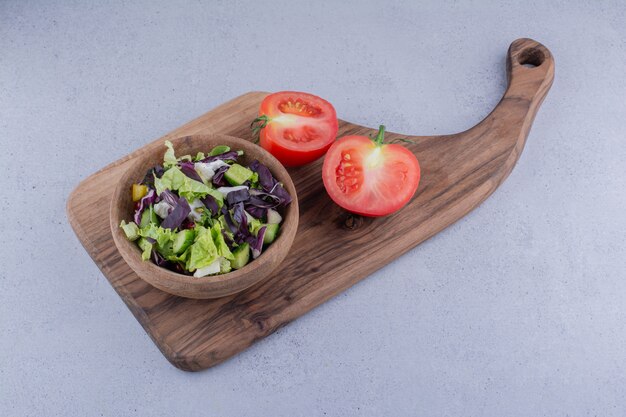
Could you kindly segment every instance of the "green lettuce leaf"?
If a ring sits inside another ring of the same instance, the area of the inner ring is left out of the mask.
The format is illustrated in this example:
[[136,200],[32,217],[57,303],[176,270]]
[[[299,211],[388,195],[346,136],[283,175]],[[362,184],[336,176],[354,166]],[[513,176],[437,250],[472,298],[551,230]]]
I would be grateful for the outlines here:
[[222,154],[230,151],[230,147],[225,145],[218,145],[211,150],[209,154],[210,156],[214,156]]
[[224,201],[224,195],[220,192],[215,189],[211,188],[209,188],[208,194],[214,197],[217,201],[219,208],[221,209],[223,205]]
[[157,195],[160,195],[164,190],[168,189],[172,191],[178,190],[184,183],[187,178],[179,168],[174,166],[170,168],[165,172],[161,178],[155,178],[154,182]]
[[187,177],[177,166],[173,166],[166,171],[161,178],[155,178],[154,182],[157,194],[160,195],[165,189],[178,192],[179,196],[186,198],[190,202],[204,197],[208,194],[213,195],[217,200],[219,197],[218,204],[223,202],[223,195],[215,190],[200,182]]
[[259,177],[257,172],[253,172],[253,174],[251,178],[250,179],[251,185],[250,183],[250,188],[260,188],[259,185]]
[[211,234],[219,255],[224,258],[228,260],[234,260],[234,256],[226,243],[222,234],[220,225],[217,222],[211,229]]
[[199,268],[202,268],[208,266],[218,258],[218,252],[209,230],[201,226],[197,226],[196,229],[197,234],[195,242],[189,247],[189,256],[187,260],[186,267],[188,271],[192,272]]
[[204,197],[211,192],[211,189],[206,185],[202,183],[185,176],[184,183],[177,189],[179,196],[186,198],[189,202],[193,202],[195,199],[199,199]]
[[128,240],[133,241],[139,238],[139,229],[137,225],[133,222],[127,223],[123,220],[122,219],[120,226],[123,230]]
[[138,245],[141,250],[142,248],[142,260],[145,261],[149,259],[150,259],[152,248],[153,246],[148,240],[144,238],[140,238],[138,241]]
[[166,256],[165,255],[165,259],[166,259],[173,262],[177,262],[186,263],[190,252],[190,248],[189,246],[182,254],[178,255],[173,254],[173,253]]
[[228,225],[225,219],[224,215],[220,215],[217,219],[221,227],[228,235],[228,236],[232,238],[233,234],[232,234]]
[[212,227],[216,222],[212,217],[211,212],[208,210],[204,210],[201,214],[200,220],[196,221],[196,224],[198,224],[208,228]]
[[172,144],[169,140],[165,140],[165,145],[167,149],[164,155],[164,164],[163,164],[165,168],[172,167],[176,165],[178,161],[187,160],[191,161],[192,159],[190,155],[185,155],[181,157],[176,158],[174,149]]
[[230,261],[222,257],[220,259],[220,273],[226,273],[231,271],[232,269],[232,267]]
[[167,168],[176,165],[178,161],[175,155],[174,149],[172,143],[168,140],[165,141],[165,145],[167,148],[167,150],[164,155],[164,167]]
[[139,236],[146,238],[151,238],[156,240],[156,250],[164,256],[168,256],[172,254],[172,247],[174,238],[176,233],[170,229],[165,229],[152,223],[145,226],[139,230]]
[[258,231],[261,227],[263,224],[259,219],[253,218],[249,218],[248,221],[248,227],[252,234],[256,235]]
[[143,237],[149,237],[156,240],[158,245],[163,245],[174,238],[175,232],[170,229],[165,229],[152,223],[150,223],[139,230],[139,235]]

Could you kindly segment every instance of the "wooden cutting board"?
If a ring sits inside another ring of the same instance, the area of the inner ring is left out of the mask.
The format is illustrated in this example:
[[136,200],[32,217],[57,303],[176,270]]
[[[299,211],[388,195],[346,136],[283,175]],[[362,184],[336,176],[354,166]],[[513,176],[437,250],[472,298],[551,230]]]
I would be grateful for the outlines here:
[[[509,174],[519,157],[535,115],[553,81],[554,63],[551,54],[544,46],[530,39],[519,39],[512,43],[507,56],[508,87],[498,106],[478,125],[462,133],[442,136],[409,136],[416,144],[407,146],[418,156],[422,171],[421,183],[415,197],[404,209],[389,217],[373,219],[351,216],[334,204],[326,194],[321,179],[322,159],[308,166],[289,170],[298,191],[301,216],[297,235],[287,260],[265,281],[240,294],[213,300],[195,300],[176,297],[154,288],[136,276],[116,250],[109,227],[108,214],[112,192],[119,178],[136,156],[155,146],[162,147],[165,139],[200,133],[221,133],[252,140],[249,124],[255,118],[261,101],[267,93],[253,92],[237,97],[95,173],[80,183],[70,196],[67,203],[68,219],[84,247],[168,360],[179,369],[194,371],[206,368],[221,362],[346,289],[459,219],[484,201]],[[375,134],[377,130],[339,121],[339,136]],[[389,133],[387,140],[408,136]]]

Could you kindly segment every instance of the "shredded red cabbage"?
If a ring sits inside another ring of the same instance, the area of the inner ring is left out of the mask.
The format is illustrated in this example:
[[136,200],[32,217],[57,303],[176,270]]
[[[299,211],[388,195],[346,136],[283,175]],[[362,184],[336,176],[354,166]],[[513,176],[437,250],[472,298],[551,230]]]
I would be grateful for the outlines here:
[[234,250],[235,246],[234,244],[234,240],[229,237],[229,236],[223,228],[221,231],[221,232],[224,239],[226,243],[230,250]]
[[264,191],[267,193],[264,197],[269,194],[279,200],[278,206],[284,207],[291,203],[292,199],[288,192],[284,188],[272,175],[269,169],[265,165],[261,164],[258,160],[254,160],[249,166],[250,169],[258,174],[259,179],[259,183]]
[[279,206],[281,202],[279,198],[269,193],[256,189],[252,189],[250,192],[251,195],[249,201],[246,203],[262,208],[273,208]]
[[247,217],[244,210],[243,205],[242,203],[238,203],[234,205],[233,210],[233,220],[239,224],[245,224],[247,227]]
[[221,211],[224,216],[227,225],[230,230],[233,234],[237,232],[238,228],[234,223],[229,211],[228,210],[225,205],[223,206]]
[[210,212],[212,216],[216,216],[219,212],[219,206],[217,200],[212,195],[208,194],[207,196],[201,199],[200,200]]
[[173,192],[168,189],[166,189],[159,195],[160,201],[164,201],[170,205],[170,206],[174,207],[178,204],[179,197],[174,194]]
[[230,161],[237,161],[238,156],[238,152],[236,151],[229,151],[218,155],[210,156],[209,156],[201,160],[201,162],[212,162],[217,160]]
[[164,257],[155,250],[152,250],[151,255],[151,257],[154,263],[159,266],[166,266],[168,262]]
[[164,228],[174,229],[180,227],[183,222],[187,217],[191,211],[189,204],[185,198],[179,198],[174,208],[162,222],[161,225]]
[[281,184],[277,182],[273,187],[270,193],[274,196],[281,200],[279,206],[285,207],[287,205],[291,203],[292,199],[290,195],[284,188]]
[[258,230],[256,237],[250,235],[247,241],[250,245],[251,249],[252,249],[253,259],[256,259],[261,254],[263,246],[264,236],[268,227],[264,226]]
[[202,179],[197,172],[194,167],[194,163],[190,161],[182,161],[184,162],[179,162],[179,165],[181,170],[185,175],[191,179],[203,183]]
[[183,267],[183,264],[177,262],[175,263],[169,263],[169,264],[174,266],[170,268],[169,265],[166,265],[166,268],[170,269],[175,272],[186,275],[191,276],[194,274]]
[[218,168],[214,175],[212,179],[212,183],[216,186],[220,187],[223,186],[227,186],[229,185],[226,181],[224,177],[225,172],[231,167],[229,166],[223,166],[219,168]]
[[258,160],[254,160],[249,166],[252,171],[257,172],[259,178],[259,182],[265,191],[269,191],[273,187],[275,180],[270,171],[265,165],[261,164]]
[[155,175],[157,178],[161,178],[164,173],[164,168],[160,165],[158,165],[154,167],[149,169],[146,173],[142,181],[141,180],[141,184],[145,185],[150,188],[154,188],[154,181]]
[[141,222],[141,218],[143,211],[156,201],[157,198],[155,189],[149,189],[148,193],[140,200],[139,205],[134,214],[134,221],[138,226]]
[[188,219],[187,219],[181,224],[180,228],[181,230],[184,229],[192,229],[195,227],[195,223],[192,221]]
[[234,234],[234,240],[239,244],[243,243],[251,235],[248,226],[247,217],[243,205],[244,204],[240,202],[234,205],[233,212],[233,220],[237,223],[238,227],[236,232]]
[[267,215],[267,208],[264,208],[249,204],[245,203],[247,204],[244,204],[244,209],[253,217],[262,220],[263,222]]
[[157,250],[152,250],[151,255],[151,259],[156,265],[167,269],[176,272],[187,275],[193,275],[188,272],[183,268],[181,264],[173,262],[166,260]]
[[250,198],[250,192],[246,189],[239,189],[241,190],[232,191],[228,193],[226,197],[226,201],[229,207],[231,207],[238,203],[248,201]]

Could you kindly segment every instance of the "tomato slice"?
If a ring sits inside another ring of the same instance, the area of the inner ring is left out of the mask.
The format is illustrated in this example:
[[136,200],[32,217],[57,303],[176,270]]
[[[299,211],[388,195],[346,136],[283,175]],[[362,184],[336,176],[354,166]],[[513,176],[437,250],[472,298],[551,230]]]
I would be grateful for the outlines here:
[[384,126],[381,126],[378,136],[374,140],[365,136],[350,136],[342,137],[333,144],[327,153],[324,162],[322,175],[325,188],[333,201],[348,211],[365,216],[374,217],[389,215],[406,205],[416,192],[420,178],[420,165],[415,155],[403,146],[395,144],[384,144]]
[[254,121],[260,124],[260,145],[274,155],[284,166],[300,166],[311,162],[324,155],[335,139],[338,129],[338,123],[335,109],[329,102],[317,96],[302,92],[284,91],[268,95],[261,104],[259,117]]

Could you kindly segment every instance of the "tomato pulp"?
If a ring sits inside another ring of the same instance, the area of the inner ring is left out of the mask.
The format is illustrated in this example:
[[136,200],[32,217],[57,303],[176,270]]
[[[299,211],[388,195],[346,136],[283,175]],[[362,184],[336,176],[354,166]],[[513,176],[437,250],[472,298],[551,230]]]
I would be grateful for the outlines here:
[[268,95],[261,104],[258,117],[252,124],[258,123],[260,145],[278,159],[283,165],[292,167],[307,164],[323,156],[334,141],[338,130],[338,123],[335,109],[329,102],[317,96],[302,92],[284,91]]
[[333,201],[348,211],[368,217],[376,217],[388,215],[405,206],[416,192],[420,178],[420,165],[414,154],[402,145],[384,143],[384,126],[380,126],[379,132],[375,140],[365,136],[345,136],[336,141],[327,152],[322,171],[324,186]]

